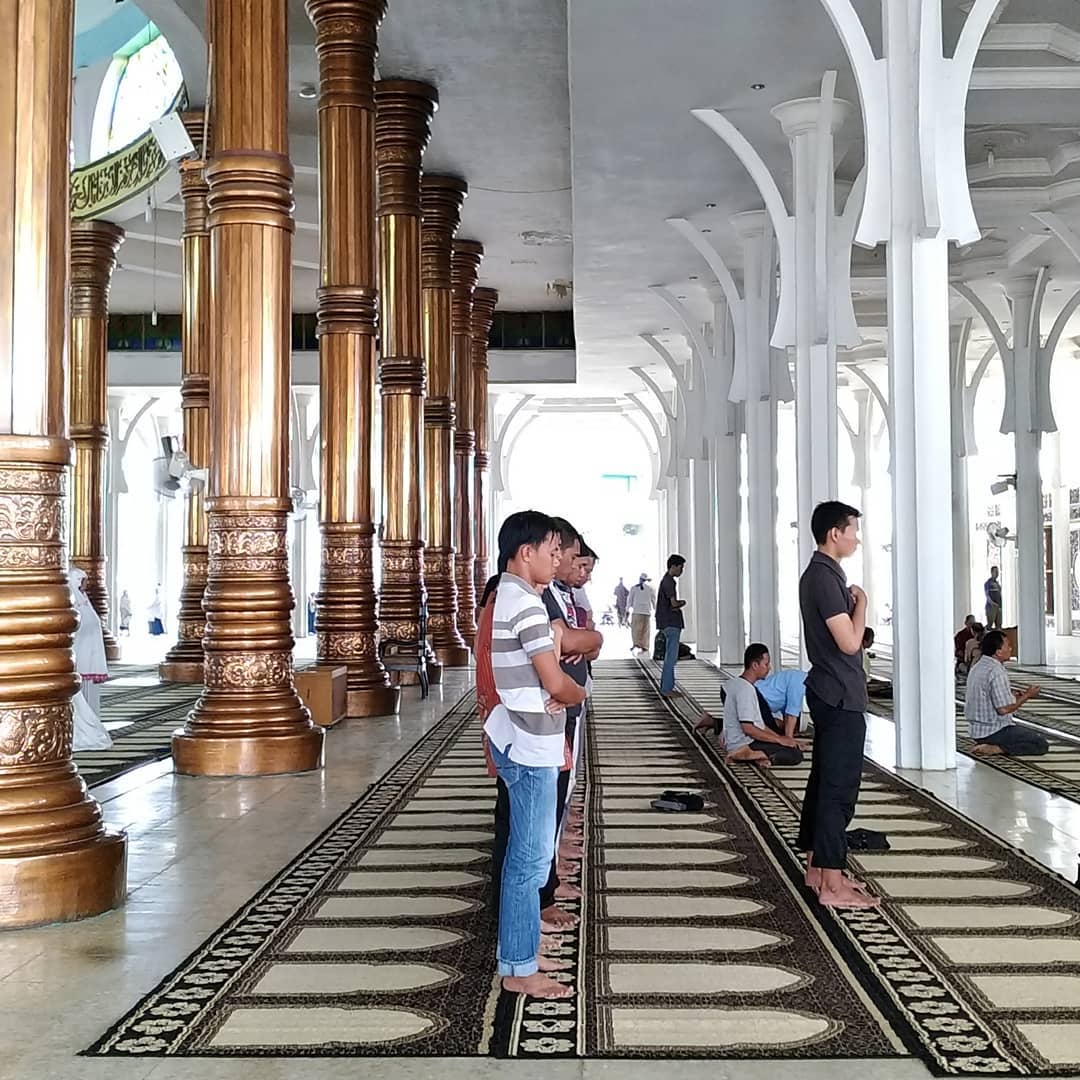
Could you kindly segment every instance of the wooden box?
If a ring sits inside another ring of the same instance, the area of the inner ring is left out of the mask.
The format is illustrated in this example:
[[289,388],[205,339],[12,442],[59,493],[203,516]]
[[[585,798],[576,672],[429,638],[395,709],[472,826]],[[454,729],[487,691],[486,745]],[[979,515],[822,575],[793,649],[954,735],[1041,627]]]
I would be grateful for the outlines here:
[[324,728],[333,726],[345,717],[347,705],[347,668],[343,666],[312,666],[295,670],[295,687],[311,713],[313,722]]

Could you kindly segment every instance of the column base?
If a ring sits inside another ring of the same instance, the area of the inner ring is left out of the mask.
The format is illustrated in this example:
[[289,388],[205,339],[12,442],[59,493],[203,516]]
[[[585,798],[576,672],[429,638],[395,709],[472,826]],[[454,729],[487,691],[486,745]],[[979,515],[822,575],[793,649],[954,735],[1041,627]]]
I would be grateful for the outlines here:
[[105,640],[105,654],[107,662],[117,662],[121,660],[121,650],[119,644],[115,641]]
[[158,673],[160,681],[169,683],[200,684],[204,681],[203,666],[201,661],[167,661],[159,665]]
[[394,715],[398,710],[400,695],[399,688],[395,686],[379,687],[369,689],[348,691],[346,714],[348,718],[364,718]]
[[323,731],[318,727],[292,735],[215,737],[189,733],[182,728],[173,734],[172,753],[175,771],[179,774],[201,776],[255,776],[305,772],[320,768],[322,764]]
[[429,659],[427,662],[427,673],[430,686],[442,683],[443,665],[435,659]]
[[59,851],[0,858],[0,893],[5,899],[0,911],[0,929],[12,929],[81,919],[98,915],[121,905],[126,897],[127,839],[125,834],[105,830],[101,835],[86,843]]
[[435,645],[436,658],[443,667],[454,668],[470,666],[471,654],[469,649],[462,645]]

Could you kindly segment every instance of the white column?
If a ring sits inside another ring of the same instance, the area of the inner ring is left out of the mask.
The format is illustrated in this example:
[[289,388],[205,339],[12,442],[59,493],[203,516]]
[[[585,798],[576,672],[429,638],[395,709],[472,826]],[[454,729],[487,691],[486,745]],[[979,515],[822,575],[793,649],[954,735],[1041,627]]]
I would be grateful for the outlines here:
[[965,397],[967,374],[967,346],[969,322],[950,326],[950,354],[952,367],[950,384],[951,456],[953,568],[953,627],[961,626],[967,614],[973,613],[972,602],[969,500],[967,466],[968,449],[965,432]]
[[1067,480],[1063,477],[1062,462],[1061,433],[1057,432],[1053,435],[1054,465],[1052,509],[1053,577],[1055,632],[1057,636],[1072,636],[1071,548],[1070,533],[1070,490]]
[[1004,282],[1005,291],[1012,302],[1013,345],[1011,371],[1006,372],[1012,383],[1014,410],[1014,445],[1016,476],[1016,490],[1018,657],[1021,663],[1039,665],[1046,663],[1045,579],[1042,489],[1039,458],[1041,439],[1038,421],[1036,371],[1039,336],[1031,333],[1031,314],[1036,282],[1033,276],[1018,276]]
[[726,295],[720,288],[709,289],[709,297],[713,306],[713,382],[717,390],[709,405],[714,432],[714,487],[716,503],[716,561],[714,583],[718,588],[718,648],[721,659],[728,662],[740,662],[746,641],[743,608],[743,595],[741,544],[740,454],[739,407],[727,400],[735,365],[733,328]]
[[[831,237],[834,224],[833,139],[826,140],[827,160],[819,163],[818,127],[822,109],[821,98],[807,98],[784,102],[771,110],[790,142],[793,167],[793,197],[796,313],[795,380],[797,440],[797,474],[800,560],[805,566],[815,546],[808,524],[814,507],[820,502],[837,497],[836,335],[834,318],[829,310],[820,311],[821,284],[823,275],[827,286],[831,264]],[[832,129],[835,133],[853,110],[849,102],[833,101]],[[825,170],[826,190],[823,196],[817,189],[822,178],[818,170]]]
[[[694,538],[694,487],[690,459],[680,458],[678,462],[678,474],[675,482],[676,520],[676,551],[666,554],[679,553],[688,561],[678,582],[679,597],[687,602],[683,610],[684,622],[683,641],[696,641]],[[658,576],[665,572],[667,554],[661,556],[661,565],[658,571]]]
[[914,57],[918,28],[910,23],[911,6],[891,0],[885,7],[887,114],[887,166],[890,170],[887,269],[891,408],[893,413],[893,523],[894,689],[898,767],[947,770],[955,767],[955,688],[952,669],[952,591],[951,474],[941,466],[950,453],[949,366],[943,362],[949,343],[948,240],[945,231],[921,228],[924,202],[916,124],[923,109],[934,110],[934,100],[921,99]]
[[695,641],[698,654],[711,657],[718,649],[717,582],[715,513],[712,460],[703,457],[695,459],[692,463],[693,515],[694,542],[692,554],[684,552],[692,562],[692,576],[694,588],[694,623],[696,631]]
[[873,513],[867,509],[869,490],[873,482],[872,450],[873,446],[873,400],[870,389],[861,385],[851,388],[856,402],[857,424],[856,437],[853,443],[855,458],[855,485],[859,492],[859,509],[864,513],[860,522],[862,563],[862,584],[868,596],[866,620],[867,626],[876,627],[878,615],[876,598],[873,590],[876,536],[875,523]]
[[770,380],[774,358],[786,365],[786,353],[771,350],[770,341],[775,302],[775,241],[766,211],[753,211],[734,216],[732,223],[741,242],[743,259],[745,344],[750,393],[743,409],[747,444],[747,498],[749,521],[748,635],[751,640],[765,643],[774,657],[780,657],[777,525],[777,396]]

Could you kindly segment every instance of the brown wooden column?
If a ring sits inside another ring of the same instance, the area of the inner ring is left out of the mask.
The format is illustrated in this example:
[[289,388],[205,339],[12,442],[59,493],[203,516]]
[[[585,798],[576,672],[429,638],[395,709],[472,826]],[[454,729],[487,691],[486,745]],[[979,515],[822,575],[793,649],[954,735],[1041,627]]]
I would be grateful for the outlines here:
[[71,698],[78,688],[71,647],[77,621],[66,579],[65,502],[73,447],[67,436],[67,376],[69,228],[69,125],[73,0],[6,0],[4,33],[0,42],[0,174],[0,254],[0,927],[9,928],[93,916],[121,903],[125,893],[126,839],[104,828],[99,805],[89,794],[71,758],[72,722]]
[[474,383],[474,422],[476,439],[474,465],[474,579],[477,597],[481,595],[490,573],[487,536],[488,532],[487,477],[490,461],[488,418],[488,343],[499,294],[493,289],[481,287],[474,290],[471,324],[472,336],[472,360]]
[[425,646],[419,639],[421,612],[426,599],[423,571],[423,417],[425,382],[420,257],[421,212],[420,193],[422,156],[430,137],[432,115],[437,107],[437,90],[428,84],[403,80],[384,80],[376,84],[376,152],[378,171],[378,243],[380,258],[381,342],[380,366],[383,448],[382,576],[380,598],[380,636],[384,645],[406,654],[428,656]]
[[320,358],[322,563],[316,615],[318,662],[348,666],[348,716],[360,717],[394,713],[399,699],[377,654],[378,630],[373,572],[372,437],[375,384],[375,350],[378,301],[375,228],[376,179],[374,73],[378,26],[386,10],[385,0],[306,0],[306,9],[316,29],[316,47],[320,65],[319,133],[322,284],[317,299]]
[[[182,371],[181,394],[184,428],[183,447],[194,468],[204,469],[208,467],[210,434],[209,397],[210,238],[207,200],[206,161],[200,157],[180,162],[181,193],[184,206],[184,219],[181,247],[182,288]],[[178,640],[158,669],[162,681],[196,683],[203,681],[203,641],[206,621],[202,605],[208,573],[208,525],[204,488],[196,483],[187,496],[185,542],[182,550],[183,577],[178,618]],[[189,113],[184,116],[185,127],[196,146],[201,148],[204,130],[202,113]]]
[[292,169],[288,156],[286,0],[210,0],[208,6],[215,91],[213,121],[214,152],[207,168],[211,265],[210,436],[208,579],[205,595],[204,692],[183,730],[172,738],[176,771],[207,775],[291,773],[316,768],[321,764],[322,738],[294,689],[290,616],[294,602],[288,574],[286,527],[290,508],[288,462],[291,325]]
[[107,660],[119,660],[119,645],[108,628],[109,603],[107,583],[105,532],[105,488],[109,437],[107,407],[107,332],[109,287],[125,232],[119,226],[102,220],[74,221],[71,232],[70,434],[76,450],[71,503],[71,563],[87,574],[87,594],[101,619]]
[[454,361],[451,316],[451,250],[468,184],[456,177],[424,175],[422,182],[422,274],[424,353],[426,364],[427,395],[424,411],[425,548],[424,568],[429,607],[429,632],[439,662],[451,667],[468,665],[470,653],[457,627],[458,599],[455,576],[454,481],[453,437],[455,417]]
[[455,240],[452,251],[452,316],[455,399],[454,458],[454,487],[456,536],[455,573],[458,595],[457,627],[470,649],[474,643],[476,595],[474,580],[473,532],[475,431],[474,426],[474,385],[472,335],[472,300],[483,255],[483,246],[470,240]]

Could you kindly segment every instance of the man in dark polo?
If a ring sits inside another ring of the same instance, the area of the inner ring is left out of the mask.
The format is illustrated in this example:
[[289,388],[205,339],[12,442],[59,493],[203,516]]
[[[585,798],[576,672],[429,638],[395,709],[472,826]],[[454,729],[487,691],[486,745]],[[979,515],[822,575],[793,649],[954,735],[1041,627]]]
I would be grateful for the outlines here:
[[865,627],[866,595],[859,586],[849,586],[840,561],[856,553],[859,510],[834,500],[817,505],[810,526],[818,547],[800,578],[799,593],[805,644],[811,667],[806,680],[806,699],[814,726],[812,764],[803,803],[798,847],[807,852],[806,884],[816,891],[823,906],[842,908],[876,907],[881,901],[844,875],[847,858],[846,830],[853,817],[860,787],[866,727],[867,687],[862,662],[862,644]]

